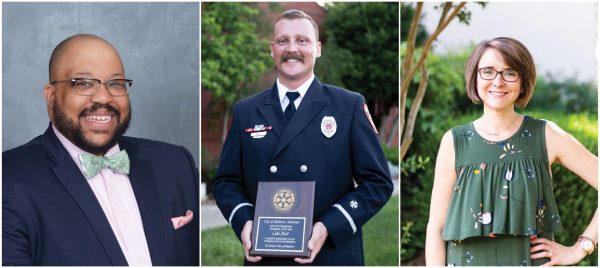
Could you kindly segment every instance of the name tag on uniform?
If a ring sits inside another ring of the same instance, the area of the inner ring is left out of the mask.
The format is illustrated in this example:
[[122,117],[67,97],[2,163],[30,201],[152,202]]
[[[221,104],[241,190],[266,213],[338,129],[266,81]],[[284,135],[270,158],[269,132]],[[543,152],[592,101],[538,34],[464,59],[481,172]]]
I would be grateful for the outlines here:
[[272,128],[272,126],[267,126],[260,124],[262,125],[256,125],[252,128],[246,128],[245,131],[246,133],[250,133],[250,136],[255,139],[258,139],[263,138],[267,135],[267,131],[271,130]]
[[258,132],[252,132],[250,135],[251,137],[256,139],[260,138],[264,138],[266,136],[267,132],[268,131],[262,131]]

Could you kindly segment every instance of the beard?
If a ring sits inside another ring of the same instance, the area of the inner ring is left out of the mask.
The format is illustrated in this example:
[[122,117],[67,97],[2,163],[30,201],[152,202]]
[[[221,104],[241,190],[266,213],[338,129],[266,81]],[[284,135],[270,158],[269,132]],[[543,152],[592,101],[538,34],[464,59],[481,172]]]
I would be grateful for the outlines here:
[[121,113],[115,108],[107,104],[94,103],[91,107],[83,109],[77,117],[81,120],[87,114],[103,108],[114,113],[117,121],[117,126],[111,138],[103,144],[98,145],[94,144],[85,137],[79,122],[75,122],[69,118],[67,116],[58,103],[56,98],[54,99],[52,109],[55,127],[70,141],[79,148],[89,153],[96,155],[103,155],[111,148],[117,144],[117,143],[127,130],[131,119],[131,108],[126,117],[121,120]]

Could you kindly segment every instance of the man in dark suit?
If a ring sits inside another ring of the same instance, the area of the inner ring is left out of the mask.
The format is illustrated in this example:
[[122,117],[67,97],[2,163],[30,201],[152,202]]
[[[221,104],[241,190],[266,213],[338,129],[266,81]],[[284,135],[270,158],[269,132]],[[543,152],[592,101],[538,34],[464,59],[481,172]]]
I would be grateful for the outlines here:
[[122,136],[128,128],[131,115],[128,91],[133,81],[126,79],[120,56],[113,46],[98,36],[83,34],[70,37],[59,44],[52,53],[49,66],[49,83],[44,86],[44,94],[51,123],[44,134],[21,146],[3,153],[2,265],[121,265],[199,265],[198,192],[198,173],[191,154],[182,147],[149,140]]
[[[271,47],[271,55],[279,72],[279,77],[273,87],[240,101],[234,105],[233,117],[222,152],[219,169],[213,187],[214,196],[221,211],[243,244],[246,257],[245,264],[270,265],[290,265],[311,263],[315,265],[364,265],[361,227],[387,202],[393,190],[388,167],[377,137],[378,133],[371,119],[363,95],[340,88],[320,83],[313,73],[314,65],[321,52],[317,25],[306,13],[296,10],[291,10],[283,13],[274,26]],[[311,254],[310,258],[273,258],[248,255],[252,245],[251,234],[258,182],[263,181],[315,181],[314,220],[312,235],[308,243]]]

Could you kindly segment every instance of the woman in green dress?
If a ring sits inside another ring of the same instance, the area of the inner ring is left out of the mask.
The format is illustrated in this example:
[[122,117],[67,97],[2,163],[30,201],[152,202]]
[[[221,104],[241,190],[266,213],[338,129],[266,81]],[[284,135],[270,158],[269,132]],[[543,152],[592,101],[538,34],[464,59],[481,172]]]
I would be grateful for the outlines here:
[[531,55],[525,46],[516,39],[501,37],[480,43],[468,59],[465,69],[466,90],[469,97],[474,103],[483,103],[483,115],[474,121],[451,129],[443,136],[437,156],[426,242],[426,265],[475,265],[480,266],[565,265],[574,264],[595,250],[598,237],[598,219],[597,210],[588,226],[573,246],[565,246],[554,242],[553,234],[563,229],[552,189],[551,164],[559,163],[572,171],[597,190],[598,176],[597,157],[591,153],[574,138],[552,122],[535,119],[515,112],[515,107],[525,107],[533,94],[536,78],[535,66]]

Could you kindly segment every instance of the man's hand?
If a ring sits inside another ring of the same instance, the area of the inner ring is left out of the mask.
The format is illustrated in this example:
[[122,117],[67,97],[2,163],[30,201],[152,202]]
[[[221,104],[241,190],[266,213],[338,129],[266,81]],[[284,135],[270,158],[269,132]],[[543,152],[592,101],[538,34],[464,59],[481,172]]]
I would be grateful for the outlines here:
[[308,248],[312,251],[309,259],[300,258],[296,258],[293,260],[301,264],[307,264],[312,263],[322,247],[328,235],[328,232],[325,226],[320,222],[316,222],[313,227],[312,235],[308,243]]
[[254,221],[250,220],[245,223],[241,233],[241,237],[245,253],[246,260],[250,262],[257,262],[259,261],[263,258],[259,256],[250,256],[249,253],[249,249],[250,251],[252,245],[251,236],[253,222]]

